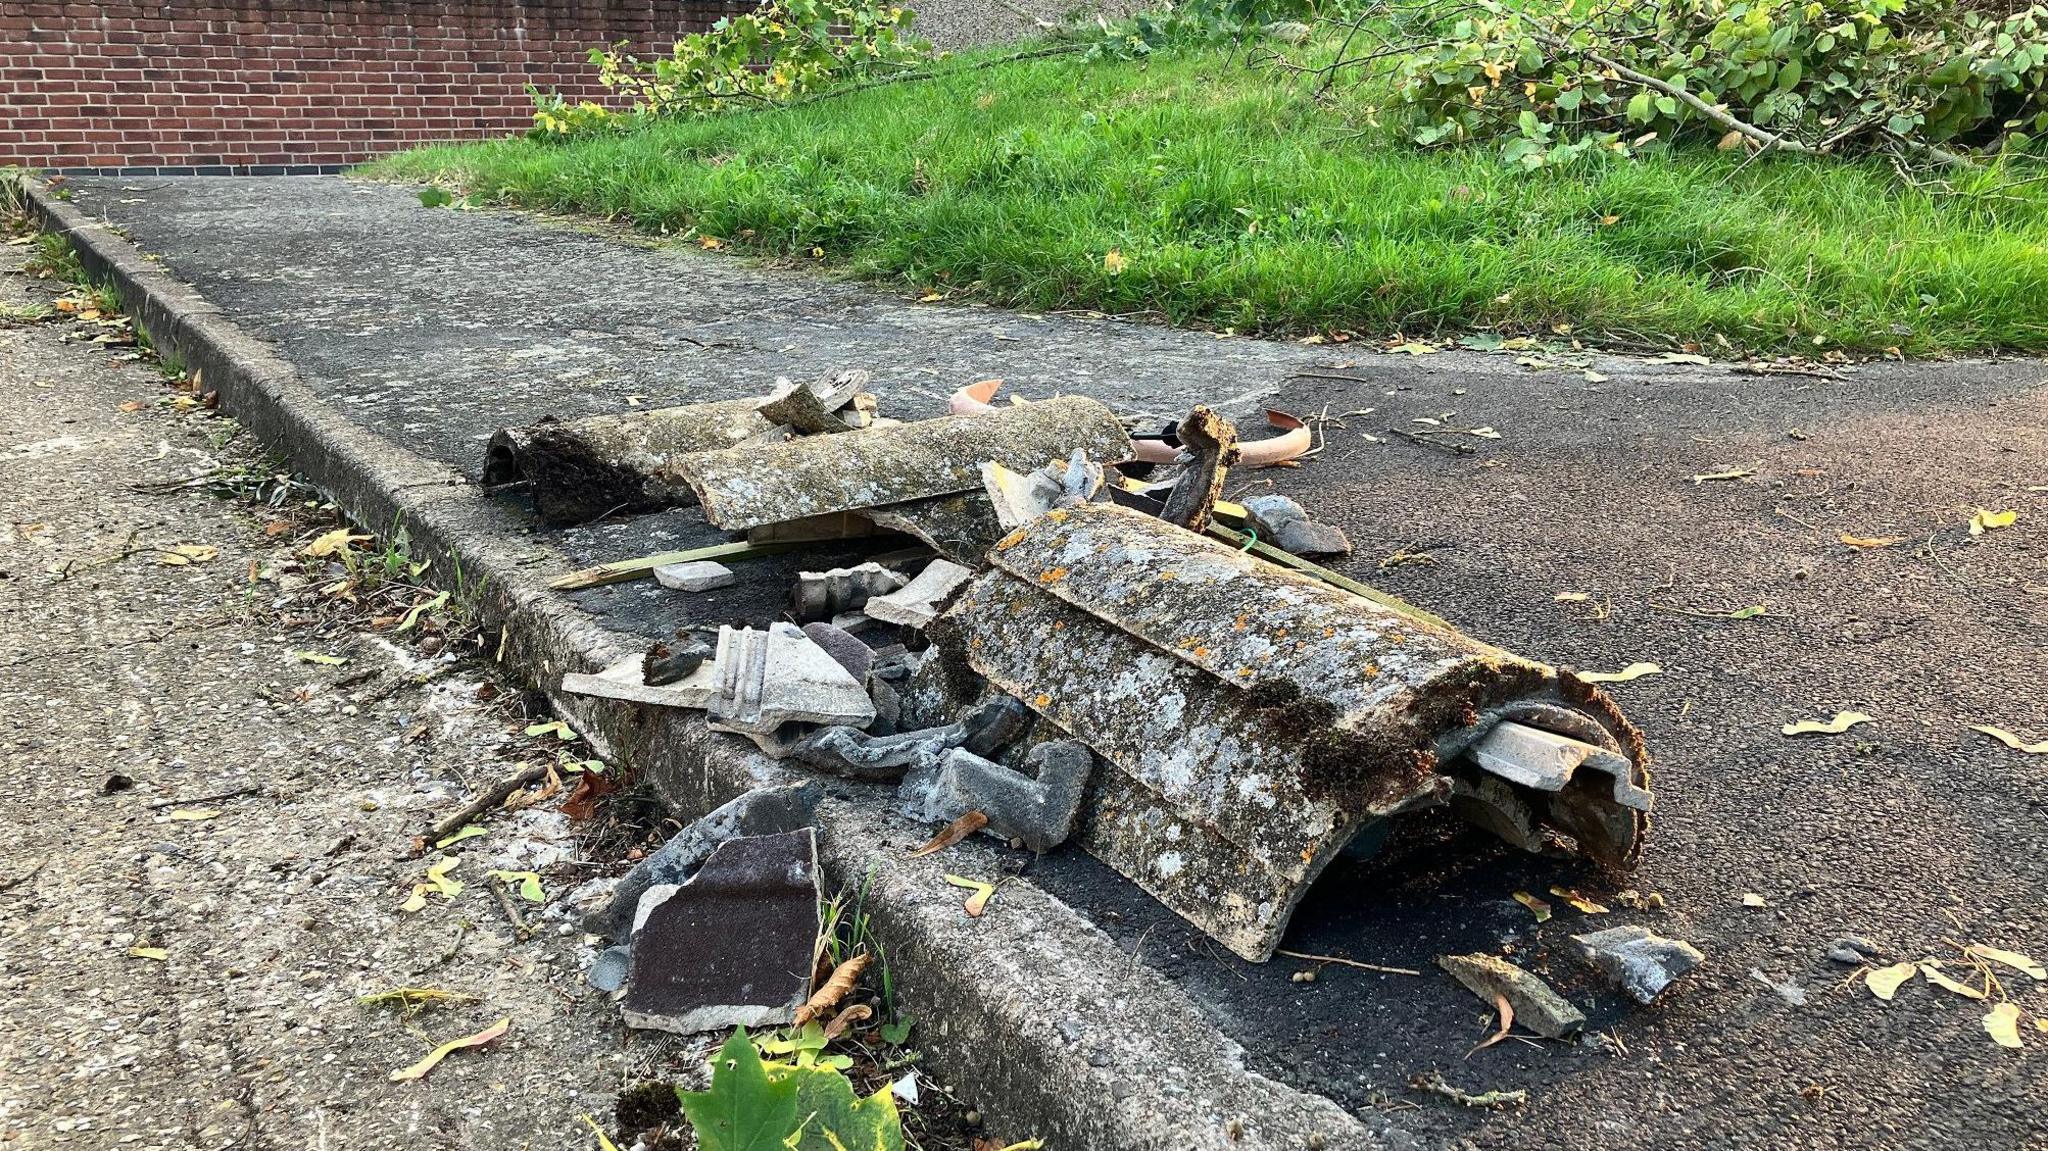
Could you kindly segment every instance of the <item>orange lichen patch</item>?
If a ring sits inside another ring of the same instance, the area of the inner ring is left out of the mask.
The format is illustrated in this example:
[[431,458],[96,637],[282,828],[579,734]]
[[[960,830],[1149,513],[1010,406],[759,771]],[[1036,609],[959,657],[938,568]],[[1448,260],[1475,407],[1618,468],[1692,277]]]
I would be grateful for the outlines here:
[[1054,630],[1059,630],[1064,629],[1067,625],[1066,620],[1057,620],[1053,622],[1052,626]]
[[1027,528],[1021,527],[1014,530],[1000,540],[995,547],[1000,551],[1007,551],[1023,541],[1027,533]]
[[1331,626],[1326,626],[1322,632],[1324,638],[1328,638],[1333,637],[1336,633],[1336,629]]
[[1038,709],[1042,710],[1049,706],[1051,702],[1051,695],[1041,693],[1034,698],[1034,707]]
[[1177,578],[1177,572],[1173,570],[1169,569],[1157,573],[1156,578],[1162,581],[1169,581]]
[[1049,584],[1065,579],[1070,572],[1065,568],[1052,568],[1040,574],[1038,579],[1041,584]]
[[1238,677],[1247,679],[1251,678],[1254,674],[1253,670],[1249,668],[1238,668],[1235,673]]
[[1063,509],[1056,509],[1046,513],[1044,517],[1056,523],[1063,522],[1069,518],[1069,513]]
[[1313,850],[1309,848],[1303,848],[1300,853],[1301,860],[1305,863],[1312,861],[1314,854]]
[[1195,658],[1199,660],[1206,659],[1210,653],[1210,649],[1205,646],[1198,645],[1194,648],[1192,653]]

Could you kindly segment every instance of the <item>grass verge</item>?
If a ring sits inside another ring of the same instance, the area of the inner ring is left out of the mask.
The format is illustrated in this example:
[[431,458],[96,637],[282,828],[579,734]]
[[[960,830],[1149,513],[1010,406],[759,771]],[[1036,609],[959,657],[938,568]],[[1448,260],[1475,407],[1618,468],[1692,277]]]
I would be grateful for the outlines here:
[[1454,329],[1555,333],[1657,345],[1701,339],[1737,351],[1947,352],[2048,349],[2048,188],[1994,171],[1948,193],[1909,186],[1884,163],[1685,150],[1528,173],[1506,167],[1490,149],[1418,150],[1368,121],[1385,94],[1356,89],[1319,104],[1294,83],[1211,50],[1186,50],[1135,63],[1052,57],[853,93],[819,102],[558,142],[515,139],[414,151],[373,165],[373,176],[458,183],[474,200],[625,220],[645,230],[693,234],[739,248],[817,260],[923,291],[1041,309],[1087,308],[1253,332],[1421,336]]

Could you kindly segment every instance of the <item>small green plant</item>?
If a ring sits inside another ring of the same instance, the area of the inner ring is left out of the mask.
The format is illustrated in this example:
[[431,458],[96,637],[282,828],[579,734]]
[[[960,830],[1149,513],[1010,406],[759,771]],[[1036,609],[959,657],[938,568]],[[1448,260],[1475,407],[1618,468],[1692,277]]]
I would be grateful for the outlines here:
[[31,276],[44,279],[55,279],[66,282],[82,282],[85,278],[84,270],[68,237],[62,233],[42,232],[36,236],[29,255],[22,269]]
[[[904,71],[930,58],[930,44],[912,35],[913,11],[878,0],[769,0],[753,11],[720,19],[710,30],[678,39],[670,56],[645,62],[618,49],[593,49],[591,59],[604,86],[629,96],[643,114],[696,116],[787,101],[854,80]],[[566,110],[558,99],[539,114],[566,126],[595,114]]]
[[536,140],[563,139],[594,134],[622,127],[633,118],[629,115],[615,112],[594,101],[584,101],[572,104],[556,92],[544,92],[530,85],[527,92],[534,102],[534,125],[527,135]]
[[900,1151],[904,1146],[901,1118],[888,1086],[865,1098],[857,1097],[849,1080],[839,1069],[817,1059],[818,1049],[805,1044],[793,1047],[791,1062],[766,1062],[743,1028],[730,1037],[713,1058],[711,1089],[701,1092],[678,1091],[681,1107],[703,1151]]

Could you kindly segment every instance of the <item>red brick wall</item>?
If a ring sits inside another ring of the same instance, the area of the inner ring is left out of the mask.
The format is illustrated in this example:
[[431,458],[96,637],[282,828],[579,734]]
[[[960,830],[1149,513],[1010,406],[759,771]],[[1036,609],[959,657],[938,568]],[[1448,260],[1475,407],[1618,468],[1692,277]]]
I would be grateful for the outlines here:
[[703,29],[724,13],[752,7],[746,0],[267,0],[74,3],[0,0],[0,163],[48,170],[135,169],[221,172],[327,170],[421,142],[502,135],[531,125],[528,83],[579,100],[601,98],[586,56],[591,47],[627,39],[641,55],[663,51],[681,33]]

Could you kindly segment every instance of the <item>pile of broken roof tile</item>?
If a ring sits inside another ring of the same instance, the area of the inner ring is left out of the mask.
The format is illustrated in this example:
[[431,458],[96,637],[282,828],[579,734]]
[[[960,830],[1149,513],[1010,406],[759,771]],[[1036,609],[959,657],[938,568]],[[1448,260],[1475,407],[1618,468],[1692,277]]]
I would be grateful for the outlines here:
[[[768,755],[842,778],[897,785],[905,813],[935,823],[981,811],[991,833],[1043,852],[1071,839],[1248,960],[1271,957],[1300,898],[1331,859],[1411,811],[1444,806],[1528,851],[1582,855],[1619,868],[1634,864],[1652,805],[1639,734],[1599,689],[1461,634],[1445,622],[1299,557],[1349,551],[1344,537],[1281,496],[1234,505],[1223,497],[1230,469],[1300,457],[1313,440],[1302,420],[1269,412],[1278,435],[1243,443],[1231,422],[1202,407],[1170,427],[1137,434],[1109,407],[1080,395],[995,407],[991,386],[962,389],[947,416],[903,423],[883,417],[860,372],[817,385],[782,384],[768,397],[509,430],[492,441],[493,482],[524,486],[547,517],[695,503],[709,523],[761,548],[800,549],[809,541],[873,544],[869,562],[800,574],[784,617],[677,636],[639,657],[563,679],[565,691],[703,711],[711,727],[746,737]],[[640,570],[687,595],[731,580],[721,565],[678,555]]]

